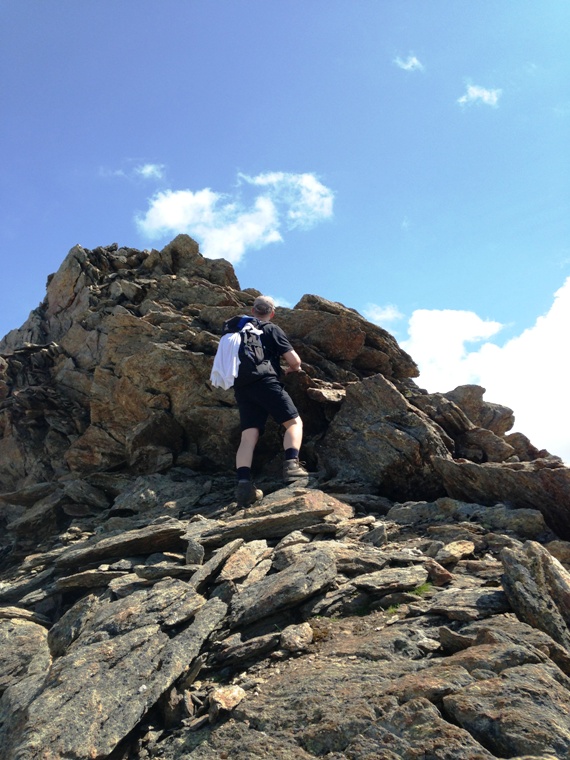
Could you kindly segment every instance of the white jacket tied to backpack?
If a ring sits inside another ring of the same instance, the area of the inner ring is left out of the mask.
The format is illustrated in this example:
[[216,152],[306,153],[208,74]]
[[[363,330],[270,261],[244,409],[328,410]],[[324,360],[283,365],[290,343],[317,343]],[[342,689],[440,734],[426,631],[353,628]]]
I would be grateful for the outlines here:
[[[242,337],[241,332],[233,332],[222,335],[215,357],[210,377],[211,384],[215,387],[220,387],[226,390],[232,387],[235,379],[238,375],[240,362],[239,351],[242,341]],[[260,336],[264,331],[257,329],[250,321],[243,326],[242,330],[250,330]]]

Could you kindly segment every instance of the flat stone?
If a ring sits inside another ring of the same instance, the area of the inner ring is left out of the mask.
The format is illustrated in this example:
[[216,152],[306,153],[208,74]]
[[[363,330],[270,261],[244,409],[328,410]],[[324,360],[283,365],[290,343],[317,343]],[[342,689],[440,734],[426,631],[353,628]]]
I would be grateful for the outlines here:
[[439,592],[429,606],[429,613],[441,615],[450,619],[464,621],[477,620],[510,611],[510,605],[506,595],[502,590],[492,590],[484,588],[473,588],[471,589],[449,589]]
[[353,585],[370,593],[377,597],[392,593],[403,591],[410,591],[425,583],[428,577],[428,571],[420,565],[406,568],[388,568],[372,573],[357,576],[353,581]]
[[263,540],[249,542],[238,548],[236,552],[227,559],[223,568],[218,577],[219,581],[231,580],[238,581],[246,577],[260,561],[272,553],[272,550],[268,549],[267,541]]
[[185,546],[181,540],[187,527],[178,521],[168,521],[170,522],[151,525],[102,539],[91,540],[85,545],[72,548],[57,557],[55,562],[58,567],[72,567],[97,562],[106,559],[141,554],[150,554],[154,552],[168,550],[175,550]]
[[336,577],[336,565],[329,555],[323,552],[313,552],[301,558],[292,566],[245,587],[233,598],[230,609],[229,624],[234,628],[270,615],[277,611],[301,603],[311,596],[315,595],[330,583]]
[[123,571],[104,571],[97,569],[93,569],[57,579],[54,585],[56,589],[60,591],[73,589],[105,587],[114,579],[122,577],[126,573]]
[[446,565],[455,563],[467,556],[471,556],[475,550],[475,544],[471,541],[454,541],[444,546],[436,555],[434,559],[442,565]]

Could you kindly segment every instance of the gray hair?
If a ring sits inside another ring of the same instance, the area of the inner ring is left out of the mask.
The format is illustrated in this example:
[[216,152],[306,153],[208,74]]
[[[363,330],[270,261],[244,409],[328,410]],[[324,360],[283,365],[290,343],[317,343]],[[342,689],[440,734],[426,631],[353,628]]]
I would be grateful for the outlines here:
[[261,315],[267,315],[272,313],[275,309],[275,303],[272,297],[266,296],[260,296],[255,299],[253,305],[253,310],[257,313]]

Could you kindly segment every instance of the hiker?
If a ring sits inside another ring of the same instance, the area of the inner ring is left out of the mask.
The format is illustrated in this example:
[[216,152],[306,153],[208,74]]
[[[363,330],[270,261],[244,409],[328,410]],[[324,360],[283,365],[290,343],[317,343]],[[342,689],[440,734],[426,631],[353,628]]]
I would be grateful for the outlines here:
[[[251,467],[255,448],[269,416],[285,428],[283,443],[285,458],[283,466],[283,478],[286,485],[309,474],[299,461],[299,451],[302,443],[303,429],[302,421],[292,400],[279,379],[281,373],[280,358],[286,362],[285,374],[300,371],[301,360],[281,328],[270,322],[276,313],[273,299],[267,296],[259,296],[254,300],[251,317],[235,317],[224,324],[224,333],[242,330],[244,323],[249,323],[248,328],[259,335],[261,355],[256,362],[242,361],[234,371],[237,375],[233,381],[234,392],[240,415],[241,439],[236,456],[237,485],[236,500],[239,507],[246,507],[263,497],[263,492],[256,488],[251,478]],[[226,367],[233,363],[226,356]]]

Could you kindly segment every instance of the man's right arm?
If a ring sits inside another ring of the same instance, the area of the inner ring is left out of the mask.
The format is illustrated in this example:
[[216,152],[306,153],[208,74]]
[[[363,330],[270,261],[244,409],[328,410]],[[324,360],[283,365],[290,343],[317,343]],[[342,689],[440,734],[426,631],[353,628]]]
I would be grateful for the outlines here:
[[293,372],[298,372],[301,368],[301,360],[299,356],[295,350],[290,350],[283,354],[282,357],[285,361],[287,365],[285,369],[285,375]]

